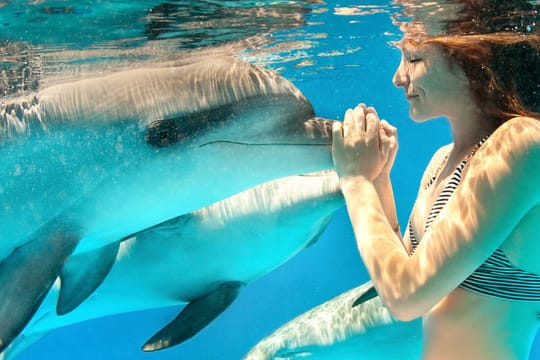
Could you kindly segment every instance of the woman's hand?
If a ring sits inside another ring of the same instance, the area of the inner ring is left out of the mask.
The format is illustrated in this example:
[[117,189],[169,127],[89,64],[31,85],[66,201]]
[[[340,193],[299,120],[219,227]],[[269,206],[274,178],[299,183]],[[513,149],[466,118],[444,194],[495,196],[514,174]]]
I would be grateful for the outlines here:
[[382,131],[380,135],[381,146],[381,150],[386,156],[386,161],[384,166],[380,173],[379,178],[383,176],[389,176],[395,160],[399,146],[398,142],[397,133],[397,129],[393,126],[389,124],[386,120],[381,120],[380,123]]
[[354,177],[363,177],[373,182],[380,176],[387,176],[392,168],[398,146],[396,129],[385,121],[380,121],[374,108],[367,108],[364,104],[360,104],[353,110],[347,110],[343,124],[338,122],[334,123],[333,130],[333,141],[332,150],[335,167],[342,182]]

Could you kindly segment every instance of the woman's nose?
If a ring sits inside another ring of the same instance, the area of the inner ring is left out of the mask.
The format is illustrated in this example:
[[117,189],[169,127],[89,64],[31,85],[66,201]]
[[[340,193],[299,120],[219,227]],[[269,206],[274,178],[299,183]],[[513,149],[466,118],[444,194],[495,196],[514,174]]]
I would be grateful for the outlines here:
[[402,64],[400,64],[400,65],[397,69],[393,77],[393,82],[396,87],[406,87],[409,81],[409,77],[408,76],[404,70]]

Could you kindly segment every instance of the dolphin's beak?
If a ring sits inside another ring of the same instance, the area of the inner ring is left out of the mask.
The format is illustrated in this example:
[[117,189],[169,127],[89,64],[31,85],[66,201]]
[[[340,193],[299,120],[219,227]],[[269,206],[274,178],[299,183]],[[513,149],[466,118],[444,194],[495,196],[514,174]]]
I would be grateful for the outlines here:
[[[302,142],[294,141],[278,141],[256,142],[250,142],[233,140],[227,139],[210,141],[199,145],[199,147],[202,147],[219,144],[249,146],[328,146],[332,146],[332,124],[339,120],[333,120],[317,117],[313,117],[304,122],[302,127],[299,129],[296,123],[293,131],[295,134],[301,136]],[[309,138],[311,140],[304,141]]]
[[333,120],[317,117],[315,117],[308,120],[304,123],[308,136],[315,139],[326,139],[328,145],[332,145],[332,131],[333,123],[338,120]]

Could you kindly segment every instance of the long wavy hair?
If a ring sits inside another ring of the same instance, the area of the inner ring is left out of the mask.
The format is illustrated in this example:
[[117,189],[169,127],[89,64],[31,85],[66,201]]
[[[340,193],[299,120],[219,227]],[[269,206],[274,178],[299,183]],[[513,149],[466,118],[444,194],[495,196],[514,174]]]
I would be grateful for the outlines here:
[[524,36],[511,33],[497,33],[486,35],[446,36],[425,39],[424,43],[430,43],[437,44],[446,54],[452,63],[457,64],[463,71],[469,80],[471,91],[479,107],[499,125],[510,118],[517,116],[526,116],[539,118],[540,100],[540,42],[538,36]]

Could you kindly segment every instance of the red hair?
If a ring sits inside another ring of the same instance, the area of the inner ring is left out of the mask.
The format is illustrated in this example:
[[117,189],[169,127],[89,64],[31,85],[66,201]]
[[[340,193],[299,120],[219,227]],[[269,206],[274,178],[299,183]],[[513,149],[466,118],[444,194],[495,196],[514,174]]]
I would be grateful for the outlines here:
[[463,70],[469,81],[473,95],[479,107],[483,108],[498,125],[511,117],[520,116],[539,117],[537,112],[540,108],[540,37],[536,35],[523,36],[512,33],[498,33],[485,35],[447,36],[427,38],[422,43],[429,43],[438,45],[447,55],[451,62],[456,64]]

